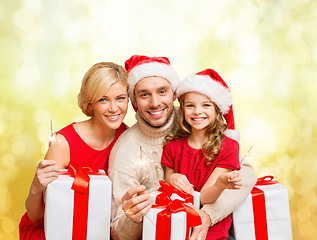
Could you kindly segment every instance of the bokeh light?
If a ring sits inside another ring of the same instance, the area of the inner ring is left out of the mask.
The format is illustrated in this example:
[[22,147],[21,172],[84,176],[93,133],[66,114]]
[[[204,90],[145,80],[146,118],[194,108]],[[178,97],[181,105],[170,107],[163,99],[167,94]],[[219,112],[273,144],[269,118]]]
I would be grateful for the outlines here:
[[[181,78],[210,67],[218,71],[228,84],[232,92],[236,126],[241,134],[240,148],[242,153],[254,145],[250,159],[258,177],[268,174],[272,175],[289,190],[291,218],[294,239],[314,239],[314,228],[317,224],[317,183],[314,179],[317,168],[317,151],[314,147],[317,143],[317,106],[317,81],[316,77],[317,59],[317,2],[312,0],[281,0],[213,1],[173,0],[167,1],[89,0],[47,0],[0,0],[0,177],[0,239],[18,239],[18,223],[25,210],[24,204],[37,164],[43,157],[47,149],[50,130],[50,120],[53,120],[53,129],[58,130],[71,122],[86,119],[77,106],[76,100],[83,74],[95,63],[102,61],[111,61],[121,64],[133,54],[145,54],[151,56],[167,56]],[[134,112],[131,106],[125,121],[130,127],[135,121]]]

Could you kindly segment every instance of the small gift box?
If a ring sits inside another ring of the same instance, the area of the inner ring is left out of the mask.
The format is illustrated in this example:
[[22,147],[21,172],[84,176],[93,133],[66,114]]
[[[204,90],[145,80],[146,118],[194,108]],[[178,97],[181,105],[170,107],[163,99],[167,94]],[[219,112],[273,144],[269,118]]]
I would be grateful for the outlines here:
[[156,199],[164,196],[168,196],[173,200],[178,199],[183,201],[187,203],[192,203],[196,208],[200,209],[200,193],[196,191],[194,191],[193,195],[184,192],[167,183],[163,181],[160,181],[160,186],[161,186],[158,190],[151,193],[150,194],[151,203],[156,205]]
[[267,176],[262,178],[259,178],[255,186],[247,198],[233,213],[233,219],[234,235],[236,240],[254,239],[259,240],[288,240],[292,239],[292,233],[287,189],[280,184],[271,176]]
[[76,167],[70,164],[67,171],[60,171],[59,176],[56,180],[48,184],[45,195],[45,208],[44,227],[46,240],[108,240],[110,237],[110,224],[111,202],[111,182],[105,173],[91,167]]
[[[192,205],[188,204],[193,202],[194,198],[187,198],[187,203],[185,199],[173,199],[167,194],[161,194],[156,194],[155,205],[153,205],[150,211],[144,216],[143,221],[143,240],[187,240],[189,237],[189,232],[191,227],[197,226],[201,224],[201,219],[199,213],[194,209]],[[162,181],[160,181],[161,188],[165,189],[169,186],[174,187]]]

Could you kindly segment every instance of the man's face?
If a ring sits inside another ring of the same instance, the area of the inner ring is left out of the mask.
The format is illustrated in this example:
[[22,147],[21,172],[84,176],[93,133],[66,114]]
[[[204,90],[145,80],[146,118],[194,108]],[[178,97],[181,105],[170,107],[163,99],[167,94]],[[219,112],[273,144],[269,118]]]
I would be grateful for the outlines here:
[[150,125],[154,127],[161,127],[166,123],[170,116],[173,110],[173,101],[177,98],[173,92],[170,82],[165,79],[161,77],[146,77],[139,81],[135,86],[134,92],[135,96],[135,104],[141,117]]

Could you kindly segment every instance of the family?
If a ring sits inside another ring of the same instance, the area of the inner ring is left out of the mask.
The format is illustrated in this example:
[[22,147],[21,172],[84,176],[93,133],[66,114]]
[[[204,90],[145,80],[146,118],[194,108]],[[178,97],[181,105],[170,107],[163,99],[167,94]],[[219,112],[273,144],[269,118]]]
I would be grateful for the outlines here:
[[[48,184],[57,178],[59,169],[66,169],[69,163],[81,165],[89,163],[107,172],[113,184],[112,202],[111,239],[141,240],[143,216],[151,209],[149,194],[159,188],[159,180],[163,180],[188,193],[199,191],[201,195],[201,209],[197,209],[203,224],[193,229],[190,239],[235,239],[228,234],[231,223],[230,215],[236,207],[240,205],[250,192],[256,181],[253,167],[246,163],[239,164],[239,134],[235,129],[231,94],[229,88],[217,72],[211,69],[207,69],[180,81],[168,58],[134,55],[125,62],[125,68],[112,62],[97,63],[88,70],[83,79],[78,99],[78,104],[84,114],[88,116],[88,120],[70,124],[56,133],[56,143],[51,144],[43,160],[39,163],[25,204],[27,211],[23,216],[19,225],[20,239],[27,240],[45,239],[43,220],[43,192]],[[136,113],[137,122],[129,129],[123,122],[128,108],[129,98]],[[177,98],[180,106],[176,108],[173,104]],[[145,160],[143,164],[139,164],[140,155]]]

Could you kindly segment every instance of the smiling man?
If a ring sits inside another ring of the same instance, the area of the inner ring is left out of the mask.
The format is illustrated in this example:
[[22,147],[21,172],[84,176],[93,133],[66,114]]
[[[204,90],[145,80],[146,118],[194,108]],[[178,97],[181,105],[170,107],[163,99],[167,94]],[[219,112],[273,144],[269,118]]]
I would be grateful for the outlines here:
[[[109,176],[113,183],[113,191],[112,212],[111,235],[112,239],[129,240],[136,240],[142,238],[142,225],[143,217],[151,208],[149,193],[155,191],[160,187],[158,182],[164,178],[164,173],[161,163],[161,159],[163,147],[163,140],[166,135],[174,132],[177,125],[177,111],[172,104],[176,98],[175,91],[178,85],[179,81],[177,74],[172,68],[168,59],[164,57],[151,57],[135,55],[125,62],[125,66],[128,73],[129,95],[136,113],[137,123],[123,133],[114,146],[110,155],[108,172]],[[196,239],[200,233],[199,239],[204,239],[208,229],[211,225],[216,223],[230,214],[236,206],[240,204],[249,193],[256,180],[252,167],[243,167],[245,174],[241,173],[241,177],[243,182],[241,189],[232,194],[223,193],[224,197],[218,197],[221,203],[207,204],[199,212],[202,218],[203,225],[200,227],[196,227],[190,239]],[[226,209],[226,211],[222,211],[222,205]]]

